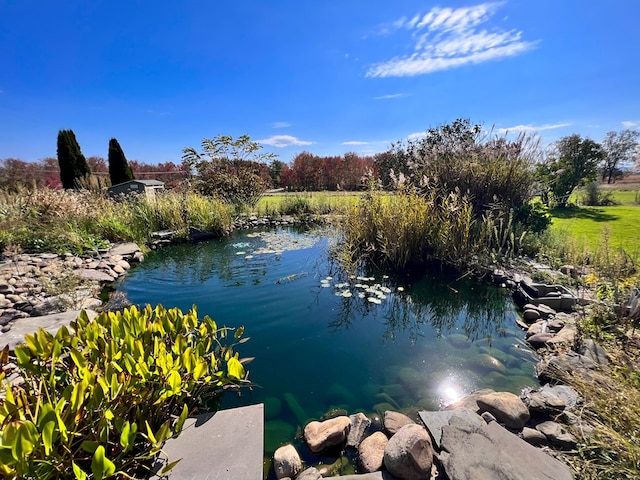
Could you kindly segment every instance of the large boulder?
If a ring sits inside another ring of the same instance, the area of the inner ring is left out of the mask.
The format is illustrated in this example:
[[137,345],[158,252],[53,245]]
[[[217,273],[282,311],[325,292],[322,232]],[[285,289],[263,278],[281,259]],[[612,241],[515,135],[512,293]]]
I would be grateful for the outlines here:
[[514,394],[507,392],[497,392],[484,395],[477,399],[477,403],[480,408],[481,412],[489,412],[495,417],[497,421],[503,424],[508,428],[516,430],[521,430],[529,419],[530,415],[529,410],[519,397]]
[[321,422],[313,421],[306,425],[304,429],[304,437],[310,449],[313,453],[318,453],[330,447],[338,445],[346,440],[351,424],[349,417],[345,416],[340,416]]
[[403,427],[390,439],[385,448],[384,453],[384,465],[391,474],[402,480],[425,480],[430,478],[434,454],[429,435],[424,427],[416,424],[408,424]]
[[382,467],[385,448],[389,440],[383,432],[378,431],[366,438],[361,442],[358,450],[359,456],[359,462],[364,472],[373,472],[378,470]]
[[477,403],[477,399],[484,395],[491,393],[496,393],[491,389],[480,389],[446,406],[444,410],[471,410],[477,414],[480,410],[480,409]]
[[274,458],[273,462],[274,470],[278,479],[289,478],[295,478],[302,470],[302,463],[299,455],[295,448],[290,443],[277,449],[274,454]]

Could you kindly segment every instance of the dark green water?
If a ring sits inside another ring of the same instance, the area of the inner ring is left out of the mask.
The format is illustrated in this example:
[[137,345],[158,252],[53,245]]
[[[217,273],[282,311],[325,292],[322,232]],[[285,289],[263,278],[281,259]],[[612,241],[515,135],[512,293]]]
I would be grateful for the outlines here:
[[221,325],[244,326],[248,342],[238,347],[241,357],[256,357],[248,366],[251,380],[257,385],[250,391],[224,399],[225,406],[265,402],[265,456],[270,456],[278,445],[293,440],[296,428],[334,408],[370,413],[412,407],[436,409],[475,389],[487,387],[517,393],[524,387],[538,384],[533,373],[535,356],[520,343],[523,335],[514,323],[515,309],[510,297],[492,286],[470,280],[456,280],[455,276],[435,269],[414,280],[386,278],[380,273],[364,272],[365,279],[347,277],[329,257],[329,242],[325,236],[285,230],[258,235],[246,231],[219,241],[169,247],[150,254],[145,262],[131,271],[119,287],[134,304],[157,303],[186,310],[196,303],[200,317],[208,314]]

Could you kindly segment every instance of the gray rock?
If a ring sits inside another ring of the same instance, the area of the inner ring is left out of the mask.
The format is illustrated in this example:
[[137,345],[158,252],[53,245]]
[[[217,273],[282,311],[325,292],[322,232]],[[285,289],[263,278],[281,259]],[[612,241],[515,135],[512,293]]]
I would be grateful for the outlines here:
[[543,358],[535,367],[536,373],[541,383],[553,383],[559,379],[563,374],[572,374],[575,372],[579,372],[589,379],[596,379],[595,371],[597,364],[590,358],[573,351],[569,351],[564,353]]
[[385,448],[388,442],[388,439],[384,433],[378,431],[366,438],[361,442],[358,450],[359,456],[359,462],[364,472],[373,472],[378,470],[382,467]]
[[524,427],[521,433],[523,440],[532,445],[539,447],[544,446],[548,446],[549,444],[547,437],[541,432],[535,429],[527,427]]
[[604,349],[597,343],[590,339],[583,339],[581,347],[580,345],[579,353],[584,356],[592,360],[593,362],[605,367],[609,365],[609,357]]
[[277,449],[274,454],[274,458],[273,462],[274,470],[278,479],[282,479],[286,477],[295,478],[297,474],[302,471],[302,463],[299,455],[295,448],[290,443]]
[[364,437],[368,428],[369,428],[371,424],[371,420],[367,416],[362,413],[358,413],[350,416],[349,417],[351,424],[347,438],[346,446],[351,447],[357,448],[360,443]]
[[531,346],[532,348],[537,349],[544,347],[548,341],[552,339],[555,336],[551,333],[537,333],[528,338],[527,337],[527,341]]
[[321,480],[322,476],[318,470],[314,467],[310,467],[300,473],[296,478],[296,480]]
[[539,424],[535,427],[539,432],[543,433],[554,447],[565,450],[570,450],[575,448],[577,444],[577,439],[560,424],[552,421],[546,421]]
[[413,424],[415,423],[412,419],[405,415],[401,413],[394,411],[389,410],[384,412],[384,429],[391,435],[395,434],[404,426],[408,424]]
[[311,451],[315,453],[319,453],[327,448],[338,445],[345,441],[351,424],[349,417],[345,416],[341,416],[322,422],[312,421],[304,427],[304,437]]
[[578,395],[571,387],[564,385],[557,385],[553,386],[546,384],[538,390],[528,392],[522,397],[525,403],[531,411],[548,414],[556,414],[561,412],[569,406],[574,406],[578,401]]
[[429,435],[424,427],[416,424],[408,424],[403,427],[390,439],[385,448],[383,462],[386,469],[392,474],[402,480],[422,480],[430,478],[433,461],[433,451]]
[[109,250],[108,255],[111,256],[119,255],[124,258],[128,258],[132,257],[136,255],[136,253],[140,252],[138,245],[132,242],[126,242],[128,243],[123,243],[116,245]]
[[494,390],[490,389],[483,389],[473,392],[466,396],[461,399],[446,406],[444,410],[470,410],[476,413],[478,413],[480,409],[477,403],[477,399],[481,396],[490,393],[494,393]]
[[522,318],[528,323],[529,323],[535,322],[541,318],[540,311],[539,313],[537,309],[528,308],[523,311]]
[[445,471],[449,479],[467,480],[574,480],[569,467],[549,455],[527,443],[502,427],[496,421],[481,427],[463,428],[454,425],[444,427],[442,440],[443,452],[439,455]]
[[467,367],[474,370],[485,372],[492,372],[494,371],[503,374],[507,372],[505,365],[499,360],[492,355],[484,353],[480,353],[472,358],[467,364]]
[[[64,325],[68,327],[72,321],[76,320],[80,313],[79,311],[68,311],[60,313],[37,317],[33,317],[16,322],[9,331],[4,334],[0,339],[0,349],[4,348],[8,344],[11,351],[19,344],[23,342],[26,334],[36,332],[40,326],[54,335],[60,327]],[[86,310],[87,314],[91,320],[98,314],[94,311]]]
[[545,320],[539,320],[529,326],[525,335],[525,338],[529,338],[534,335],[544,333],[550,333],[548,330],[548,322]]
[[83,279],[101,282],[112,282],[116,279],[114,277],[104,272],[96,270],[90,269],[82,269],[78,271],[79,276]]
[[553,338],[547,341],[547,345],[558,345],[563,344],[569,346],[571,349],[575,345],[578,334],[576,326],[571,324],[568,324],[563,327]]
[[530,417],[529,411],[526,406],[519,397],[514,394],[507,392],[491,393],[481,396],[477,399],[477,403],[481,411],[491,413],[497,420],[508,428],[518,430],[522,429]]
[[471,425],[480,426],[484,425],[485,421],[478,414],[471,410],[462,409],[458,410],[430,411],[423,411],[419,412],[419,416],[430,435],[432,440],[432,444],[439,450],[441,446],[442,427],[449,425],[453,422],[458,423],[463,423]]

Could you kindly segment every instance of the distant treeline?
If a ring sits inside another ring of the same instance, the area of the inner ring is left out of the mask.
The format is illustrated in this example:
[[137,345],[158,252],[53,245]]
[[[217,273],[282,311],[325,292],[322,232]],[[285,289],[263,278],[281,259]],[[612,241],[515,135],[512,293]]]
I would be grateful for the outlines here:
[[[342,190],[351,191],[363,188],[369,178],[377,173],[374,157],[360,156],[354,153],[347,153],[342,156],[331,156],[321,157],[308,152],[302,152],[296,156],[290,164],[277,160],[267,163],[244,161],[237,167],[248,168],[260,177],[268,187],[299,191]],[[28,187],[62,189],[58,159],[51,156],[38,161],[30,162],[13,158],[0,159],[0,188],[6,190]],[[187,170],[182,163],[167,162],[156,164],[145,163],[130,159],[129,163],[136,179],[157,179],[165,182],[168,188],[176,186],[187,178]],[[109,171],[107,162],[103,157],[93,156],[86,159],[91,171],[92,175],[109,180]]]
[[[58,158],[48,157],[34,162],[29,162],[13,158],[0,159],[0,189],[9,190],[23,187],[30,188],[42,188],[46,187],[56,189],[62,188]],[[169,187],[174,186],[185,178],[183,165],[170,162],[155,164],[149,164],[133,160],[129,162],[136,179],[157,179],[166,183]],[[86,159],[91,171],[92,175],[109,180],[109,171],[107,162],[103,157],[93,156]]]

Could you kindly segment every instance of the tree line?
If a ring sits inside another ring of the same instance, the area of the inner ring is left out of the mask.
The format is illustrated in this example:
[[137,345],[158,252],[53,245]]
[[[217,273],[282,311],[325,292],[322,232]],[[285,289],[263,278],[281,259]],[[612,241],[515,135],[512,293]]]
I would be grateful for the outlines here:
[[[488,134],[482,126],[467,119],[459,119],[449,124],[428,129],[422,138],[394,143],[387,151],[369,157],[347,152],[341,156],[320,156],[304,151],[296,155],[290,163],[283,162],[274,155],[261,152],[262,146],[245,135],[235,138],[224,135],[202,140],[200,151],[190,146],[183,150],[182,163],[149,164],[127,159],[116,138],[109,140],[108,159],[96,156],[85,158],[72,130],[59,130],[57,158],[48,157],[37,162],[26,162],[15,158],[0,159],[0,188],[9,189],[23,187],[71,188],[113,185],[134,179],[160,179],[170,187],[185,185],[205,195],[215,195],[233,203],[254,203],[267,188],[281,188],[293,191],[357,191],[373,185],[391,191],[409,183],[420,188],[420,183],[437,181],[444,188],[456,188],[473,193],[474,202],[485,206],[506,191],[517,192],[511,185],[497,185],[496,174],[488,171],[478,187],[474,170],[480,168],[477,159],[499,157],[508,160],[498,164],[508,166],[510,173],[502,177],[515,184],[522,180],[515,177],[526,172],[538,194],[547,205],[564,207],[575,188],[600,178],[602,182],[612,183],[622,175],[622,166],[638,160],[638,140],[640,133],[629,129],[618,132],[608,132],[601,143],[576,134],[563,137],[542,153],[533,136],[521,136],[514,140]],[[518,204],[520,200],[506,198],[505,201]]]

